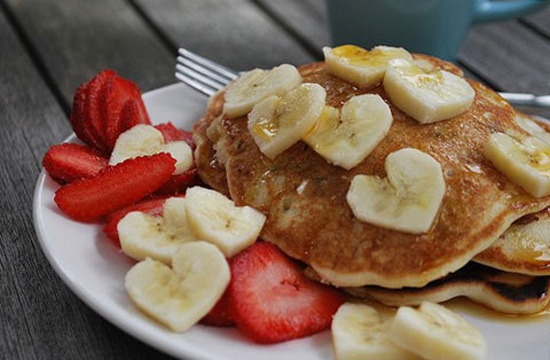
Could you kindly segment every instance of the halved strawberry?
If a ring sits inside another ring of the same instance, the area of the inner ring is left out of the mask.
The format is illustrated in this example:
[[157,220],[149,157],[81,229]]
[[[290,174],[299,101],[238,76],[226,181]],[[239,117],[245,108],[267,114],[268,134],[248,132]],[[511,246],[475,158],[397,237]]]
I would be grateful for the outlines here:
[[183,141],[187,142],[192,149],[196,149],[196,145],[193,139],[192,132],[180,129],[174,126],[171,122],[166,122],[168,123],[163,123],[153,126],[162,133],[165,142],[179,141]]
[[330,327],[332,317],[338,308],[346,299],[333,288],[311,281],[302,274],[298,266],[281,252],[276,246],[266,242],[258,242],[235,256],[230,260],[231,280],[228,290],[230,298],[230,312],[238,329],[255,341],[261,343],[274,343],[304,337],[323,330]]
[[91,147],[72,143],[62,143],[64,144],[53,145],[46,153],[43,159],[42,164],[45,169],[53,179],[62,184],[71,182],[83,178],[89,178],[94,176],[108,166],[108,159],[102,156],[98,151]]
[[112,70],[106,69],[97,74],[95,77],[90,80],[87,87],[84,114],[84,120],[83,128],[88,138],[90,138],[93,143],[100,147],[100,150],[106,154],[109,154],[110,150],[107,143],[104,128],[103,114],[102,114],[100,109],[101,97],[105,87],[112,79],[116,77],[116,73]]
[[[109,80],[101,94],[101,107],[100,109],[103,120],[103,128],[107,145],[110,151],[113,148],[119,135],[126,129],[123,129],[121,113],[127,101],[132,100],[142,103],[141,96],[141,92],[135,83],[119,76],[115,76]],[[143,114],[135,114],[140,118]],[[138,110],[140,106],[138,102]],[[144,104],[142,109],[145,109]]]
[[230,312],[230,299],[228,291],[226,290],[220,299],[207,315],[200,320],[200,323],[206,325],[220,327],[227,327],[234,326],[235,322]]
[[158,189],[169,179],[175,168],[175,160],[166,152],[153,155],[129,159],[114,166],[109,166],[92,178],[78,180],[63,186],[57,190],[54,199],[59,208],[72,218],[79,221],[94,221],[114,211],[133,204]]
[[155,192],[155,195],[172,195],[183,194],[186,192],[187,188],[197,184],[199,180],[197,168],[193,167],[181,174],[171,176],[165,184]]
[[106,217],[106,222],[103,231],[116,245],[120,245],[117,227],[119,221],[128,213],[134,211],[138,211],[146,213],[153,216],[161,216],[163,212],[163,207],[165,202],[170,196],[162,197],[145,200],[113,212]]
[[109,69],[105,69],[94,76],[91,80],[80,85],[75,92],[73,99],[73,105],[70,117],[70,121],[73,129],[78,138],[87,144],[102,152],[105,152],[105,145],[98,115],[97,116],[98,102],[98,94],[109,78],[115,76],[115,72]]
[[150,119],[147,112],[144,104],[141,98],[137,99],[129,99],[124,105],[120,113],[120,129],[121,133],[131,128],[136,125],[140,124],[144,124],[151,125]]

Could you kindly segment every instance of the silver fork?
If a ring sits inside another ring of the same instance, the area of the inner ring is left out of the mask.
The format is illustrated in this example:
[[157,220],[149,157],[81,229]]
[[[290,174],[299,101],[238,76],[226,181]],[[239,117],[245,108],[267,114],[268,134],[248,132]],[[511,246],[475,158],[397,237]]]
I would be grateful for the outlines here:
[[[238,77],[239,73],[209,59],[203,57],[183,48],[179,48],[175,76],[178,79],[191,87],[207,96],[211,96],[224,87],[231,81]],[[537,96],[532,94],[499,92],[499,94],[511,104],[520,107],[533,107],[550,108],[550,95]]]
[[224,87],[231,81],[235,79],[240,75],[237,72],[226,67],[211,60],[198,55],[181,47],[178,51],[176,70],[175,76],[179,80],[207,96],[211,96]]

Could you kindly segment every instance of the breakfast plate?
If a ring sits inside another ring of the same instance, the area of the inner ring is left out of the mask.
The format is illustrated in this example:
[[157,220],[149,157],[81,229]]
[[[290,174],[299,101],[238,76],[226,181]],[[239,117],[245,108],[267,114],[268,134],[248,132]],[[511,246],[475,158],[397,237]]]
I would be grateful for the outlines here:
[[[34,225],[40,245],[48,260],[57,273],[72,291],[89,306],[110,322],[145,343],[177,358],[192,359],[301,359],[329,359],[333,357],[330,332],[326,331],[307,338],[273,345],[261,345],[253,343],[231,328],[220,328],[197,325],[187,332],[180,334],[169,331],[137,310],[131,302],[124,288],[124,276],[134,262],[123,254],[103,233],[101,223],[81,223],[70,220],[59,211],[53,200],[58,185],[42,171],[36,184],[33,206]],[[525,318],[500,315],[464,301],[451,301],[449,306],[462,314],[469,321],[481,330],[488,342],[488,358],[493,359],[516,359],[521,358],[550,360],[550,308],[542,314]],[[182,84],[175,84],[146,93],[143,98],[153,123],[171,122],[188,130],[194,121],[198,119],[206,109],[207,99]],[[68,140],[77,141],[73,134]]]

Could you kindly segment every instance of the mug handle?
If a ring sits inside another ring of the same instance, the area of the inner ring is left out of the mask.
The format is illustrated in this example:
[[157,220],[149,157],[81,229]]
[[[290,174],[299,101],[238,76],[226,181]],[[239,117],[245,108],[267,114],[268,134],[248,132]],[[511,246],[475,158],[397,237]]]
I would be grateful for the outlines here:
[[501,1],[481,0],[483,1],[478,1],[478,4],[474,14],[474,22],[480,22],[502,20],[524,15],[534,12],[543,8],[548,4],[550,0]]

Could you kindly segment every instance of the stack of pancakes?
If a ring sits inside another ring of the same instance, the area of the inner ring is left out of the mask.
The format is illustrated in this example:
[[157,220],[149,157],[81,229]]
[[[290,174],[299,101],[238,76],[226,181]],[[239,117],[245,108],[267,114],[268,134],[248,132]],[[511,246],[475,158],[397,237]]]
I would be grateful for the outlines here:
[[[456,296],[466,296],[497,310],[510,313],[535,313],[545,308],[550,300],[550,236],[537,248],[517,240],[520,236],[510,236],[516,240],[507,241],[506,234],[549,220],[550,197],[536,198],[528,194],[495,168],[483,155],[483,148],[492,132],[528,134],[515,120],[519,117],[526,121],[534,121],[525,115],[518,113],[495,92],[474,81],[467,80],[477,93],[468,111],[451,119],[431,124],[421,125],[392,104],[381,85],[368,88],[358,87],[327,73],[323,61],[299,67],[304,82],[321,84],[327,92],[326,104],[340,109],[352,96],[369,93],[379,94],[390,106],[394,119],[390,131],[366,159],[349,171],[329,163],[303,142],[299,142],[272,160],[262,155],[247,129],[247,117],[228,118],[223,114],[224,91],[211,98],[205,116],[196,123],[193,130],[198,145],[195,155],[200,177],[212,188],[229,196],[239,205],[249,205],[263,212],[268,217],[260,238],[275,244],[289,256],[306,264],[311,277],[344,289],[357,296],[374,298],[389,305],[419,304],[422,300],[444,301]],[[386,177],[384,166],[387,155],[404,147],[415,148],[429,154],[441,164],[446,186],[446,191],[437,216],[430,230],[423,234],[412,234],[384,228],[356,220],[346,200],[346,193],[353,177],[359,173]],[[460,69],[449,63],[428,56],[414,55],[440,68],[461,75]]]

